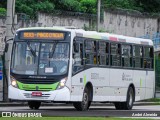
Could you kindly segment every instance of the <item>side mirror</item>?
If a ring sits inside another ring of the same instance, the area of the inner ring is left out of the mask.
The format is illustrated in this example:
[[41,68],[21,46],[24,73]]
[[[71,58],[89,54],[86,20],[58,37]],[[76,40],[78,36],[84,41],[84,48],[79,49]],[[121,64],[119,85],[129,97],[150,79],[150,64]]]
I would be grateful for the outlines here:
[[77,53],[79,52],[79,44],[78,43],[74,43],[74,52]]
[[9,44],[10,43],[6,43],[4,51],[7,52],[8,52]]

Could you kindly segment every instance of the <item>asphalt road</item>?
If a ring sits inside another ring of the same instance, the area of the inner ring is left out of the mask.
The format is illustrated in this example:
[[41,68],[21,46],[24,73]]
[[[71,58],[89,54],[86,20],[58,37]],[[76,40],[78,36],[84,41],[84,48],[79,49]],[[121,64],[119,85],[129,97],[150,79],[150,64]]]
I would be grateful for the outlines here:
[[66,106],[41,106],[39,110],[31,110],[26,106],[20,106],[14,107],[16,106],[8,107],[10,106],[6,107],[7,106],[0,107],[0,113],[8,111],[8,112],[15,113],[40,113],[42,117],[45,116],[51,116],[62,117],[66,116],[79,117],[115,117],[150,117],[160,119],[160,105],[141,106],[134,106],[132,110],[126,111],[128,110],[116,110],[114,106],[91,106],[89,110],[87,111],[76,111],[76,110],[72,105]]

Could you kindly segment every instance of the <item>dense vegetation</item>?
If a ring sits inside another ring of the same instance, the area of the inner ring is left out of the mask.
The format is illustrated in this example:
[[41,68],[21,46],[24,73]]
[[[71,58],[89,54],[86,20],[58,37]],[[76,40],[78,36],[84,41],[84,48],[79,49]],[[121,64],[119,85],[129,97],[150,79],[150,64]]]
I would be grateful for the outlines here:
[[[95,14],[96,12],[97,0],[16,0],[16,12],[19,13],[25,13],[29,15],[31,17],[35,17],[36,13],[39,11],[45,12],[48,13],[52,13],[54,9],[55,10],[71,11],[76,12],[88,13]],[[160,0],[101,0],[103,8],[119,8],[126,9],[137,10],[141,12],[156,13],[160,13]],[[6,6],[7,0],[1,0],[0,5],[0,15],[6,13]]]

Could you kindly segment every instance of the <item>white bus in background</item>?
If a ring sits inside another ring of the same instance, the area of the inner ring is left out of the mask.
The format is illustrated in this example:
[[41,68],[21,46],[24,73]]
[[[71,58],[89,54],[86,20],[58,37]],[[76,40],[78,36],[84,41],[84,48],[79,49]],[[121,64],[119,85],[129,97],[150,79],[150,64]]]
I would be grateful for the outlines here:
[[13,100],[28,101],[28,104],[31,109],[38,109],[42,102],[53,102],[72,103],[76,109],[81,111],[88,110],[92,102],[110,102],[115,104],[116,109],[128,110],[132,109],[133,102],[154,97],[155,84],[153,46],[152,40],[124,36],[105,33],[100,33],[92,31],[86,31],[79,29],[68,29],[64,27],[35,27],[31,28],[18,29],[13,40],[13,45],[11,57],[9,87],[9,98]]

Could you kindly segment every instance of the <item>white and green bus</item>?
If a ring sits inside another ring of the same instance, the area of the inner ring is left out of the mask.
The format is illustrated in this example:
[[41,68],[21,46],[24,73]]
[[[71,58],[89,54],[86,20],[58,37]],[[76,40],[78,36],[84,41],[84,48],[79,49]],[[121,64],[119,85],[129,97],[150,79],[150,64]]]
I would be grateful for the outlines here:
[[106,33],[101,33],[93,31],[87,31],[80,29],[73,29],[62,27],[34,27],[32,28],[25,28],[17,30],[13,42],[10,67],[9,88],[9,99],[14,100],[27,101],[30,108],[33,109],[38,109],[42,102],[49,102],[72,103],[75,108],[81,111],[88,110],[92,102],[107,102],[114,103],[116,109],[123,110],[128,110],[132,109],[134,101],[142,100],[154,97],[155,85],[154,58],[153,40],[123,36]]

